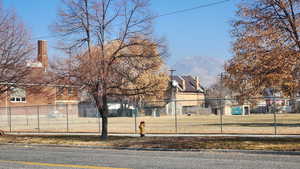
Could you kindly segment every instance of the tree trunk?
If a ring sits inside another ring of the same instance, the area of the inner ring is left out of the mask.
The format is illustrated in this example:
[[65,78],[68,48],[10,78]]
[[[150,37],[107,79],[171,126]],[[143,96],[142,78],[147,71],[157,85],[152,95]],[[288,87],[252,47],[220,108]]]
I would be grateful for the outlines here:
[[103,102],[101,110],[102,122],[102,128],[101,135],[101,139],[107,139],[108,137],[108,112],[107,97],[108,96],[104,95],[102,97],[102,102]]
[[102,128],[101,135],[101,139],[107,139],[108,137],[108,122],[107,113],[104,113],[103,111],[102,118]]

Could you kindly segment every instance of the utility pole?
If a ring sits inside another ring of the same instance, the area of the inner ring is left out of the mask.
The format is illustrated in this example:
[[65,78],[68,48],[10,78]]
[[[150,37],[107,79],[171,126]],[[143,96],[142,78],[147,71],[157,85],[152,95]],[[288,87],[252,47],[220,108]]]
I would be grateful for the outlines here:
[[171,87],[171,99],[174,99],[174,93],[173,88],[174,90],[173,81],[173,73],[177,70],[173,69],[168,70],[170,71]]
[[222,96],[223,98],[223,91],[222,93],[223,87],[223,82],[224,74],[222,71],[220,75],[220,79],[221,89],[219,91],[219,99],[220,115],[220,126],[221,134],[223,134],[223,115],[225,104],[223,106],[222,98],[223,100]]
[[175,98],[174,86],[173,82],[174,78],[173,80],[173,73],[177,70],[172,69],[168,70],[170,71],[170,75],[171,83],[170,82],[171,88],[171,101],[173,102]]
[[[171,79],[170,77],[171,81],[171,101],[172,109],[172,113],[173,115],[173,111],[174,111],[175,119],[175,131],[177,134],[178,129],[177,122],[177,118],[176,103],[176,99],[175,92],[174,90],[176,89],[174,85],[173,84],[173,73],[177,70],[172,69],[168,70],[170,71]],[[175,112],[174,110],[175,109]]]

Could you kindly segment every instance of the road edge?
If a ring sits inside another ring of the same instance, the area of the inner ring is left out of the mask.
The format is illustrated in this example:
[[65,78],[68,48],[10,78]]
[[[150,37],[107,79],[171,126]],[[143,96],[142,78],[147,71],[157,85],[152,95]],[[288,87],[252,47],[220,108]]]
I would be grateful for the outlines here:
[[44,144],[31,144],[11,143],[0,143],[0,146],[4,146],[7,145],[12,146],[33,147],[44,147],[65,148],[70,148],[91,149],[96,149],[115,150],[119,150],[140,151],[159,151],[180,152],[202,152],[223,153],[234,153],[255,154],[263,154],[268,155],[266,154],[279,155],[291,155],[300,156],[300,151],[286,151],[266,150],[248,150],[228,149],[178,149],[158,148],[137,148],[123,147],[103,146],[90,146],[70,145],[64,145]]

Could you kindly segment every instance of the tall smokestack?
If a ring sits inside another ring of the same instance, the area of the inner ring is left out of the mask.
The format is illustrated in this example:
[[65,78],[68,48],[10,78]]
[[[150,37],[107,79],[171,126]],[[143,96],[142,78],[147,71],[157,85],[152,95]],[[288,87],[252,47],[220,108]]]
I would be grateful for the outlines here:
[[47,41],[43,40],[38,40],[38,55],[37,59],[41,64],[42,62],[42,65],[45,71],[46,71],[46,70],[48,67],[48,61],[47,46]]

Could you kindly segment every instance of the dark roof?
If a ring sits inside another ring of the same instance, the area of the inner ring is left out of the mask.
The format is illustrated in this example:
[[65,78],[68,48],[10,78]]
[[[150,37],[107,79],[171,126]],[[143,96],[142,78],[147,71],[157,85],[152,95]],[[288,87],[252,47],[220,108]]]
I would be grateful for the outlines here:
[[[204,93],[204,89],[201,85],[199,80],[199,88],[197,89],[196,77],[188,76],[173,76],[173,80],[177,82],[178,83],[178,87],[177,88],[182,92],[197,92]],[[184,84],[183,82],[184,80]],[[184,85],[186,86],[183,86]]]
[[174,81],[175,80],[178,84],[180,88],[183,88],[183,84],[181,78],[178,76],[174,76],[172,77]]

